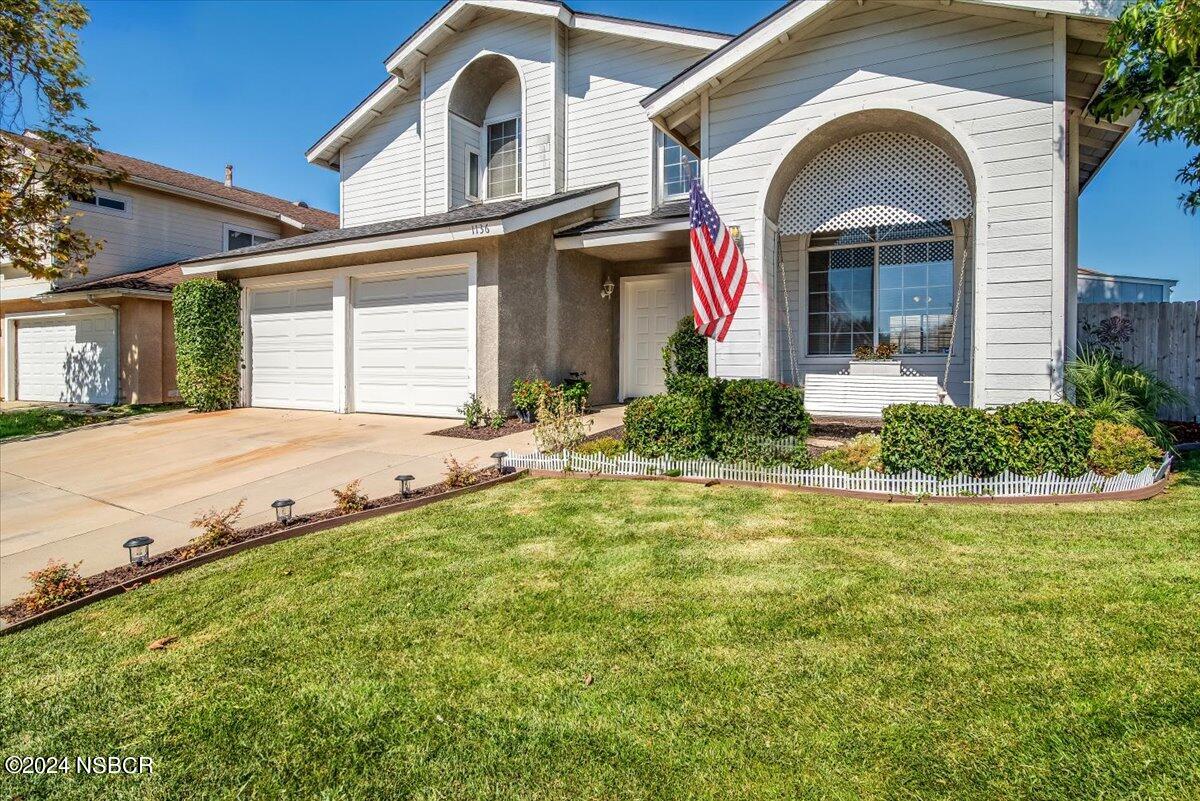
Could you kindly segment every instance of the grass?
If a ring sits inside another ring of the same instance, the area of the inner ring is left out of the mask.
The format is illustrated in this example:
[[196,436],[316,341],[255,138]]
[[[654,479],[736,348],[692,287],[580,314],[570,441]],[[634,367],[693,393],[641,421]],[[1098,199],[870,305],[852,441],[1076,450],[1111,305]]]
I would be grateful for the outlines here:
[[0,441],[11,438],[60,431],[90,424],[114,420],[137,415],[182,408],[179,404],[128,404],[103,407],[29,407],[0,412]]
[[[1200,789],[1200,461],[1195,460],[1164,497],[1140,503],[990,507],[883,504],[760,489],[629,481],[525,480],[464,498],[240,554],[0,640],[0,737],[6,755],[144,754],[155,759],[152,777],[0,776],[5,793],[27,798],[979,798],[1195,798]],[[180,638],[165,651],[149,651],[146,644],[165,635]]]

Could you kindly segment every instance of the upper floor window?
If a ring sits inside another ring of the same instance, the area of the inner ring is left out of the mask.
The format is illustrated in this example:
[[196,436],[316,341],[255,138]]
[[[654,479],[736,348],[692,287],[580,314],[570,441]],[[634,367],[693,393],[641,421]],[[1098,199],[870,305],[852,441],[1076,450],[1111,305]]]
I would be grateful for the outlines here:
[[510,119],[487,123],[486,130],[487,174],[487,194],[489,198],[495,198],[518,194],[520,189],[520,117],[515,117]]
[[75,204],[92,207],[100,211],[121,216],[129,216],[130,210],[130,199],[125,196],[110,192],[99,190],[95,190],[85,195],[72,195],[71,199]]
[[675,140],[659,132],[658,137],[658,159],[659,171],[658,180],[659,196],[661,200],[671,200],[686,196],[690,190],[692,181],[699,176],[698,161],[694,155]]
[[465,175],[465,194],[468,200],[478,200],[480,196],[480,168],[479,153],[476,149],[468,148],[466,152]]
[[238,226],[225,225],[225,250],[232,250],[277,240],[277,235]]

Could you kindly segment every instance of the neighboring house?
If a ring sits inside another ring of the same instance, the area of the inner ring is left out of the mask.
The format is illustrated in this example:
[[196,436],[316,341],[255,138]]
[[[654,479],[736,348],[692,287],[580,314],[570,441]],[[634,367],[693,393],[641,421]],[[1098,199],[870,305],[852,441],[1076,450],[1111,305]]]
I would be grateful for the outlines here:
[[1178,281],[1174,279],[1168,279],[1109,274],[1086,268],[1080,267],[1078,271],[1078,303],[1169,302],[1174,288]]
[[[178,260],[337,226],[337,215],[232,185],[232,168],[227,168],[225,183],[111,152],[101,152],[102,164],[125,171],[126,179],[116,183],[98,182],[92,197],[71,203],[78,215],[72,222],[104,245],[91,260],[86,274],[50,283],[0,263],[0,325],[3,359],[2,396],[7,399],[99,403],[127,402],[156,403],[177,399],[171,291],[182,278]],[[39,140],[5,133],[37,148]]]
[[242,278],[245,345],[244,403],[264,406],[451,416],[471,392],[490,406],[505,406],[513,378],[541,375],[556,381],[577,370],[593,381],[593,403],[662,391],[662,343],[689,307],[687,187],[698,174],[724,221],[739,230],[751,274],[728,340],[710,348],[714,375],[803,381],[808,374],[842,372],[855,346],[885,341],[898,345],[906,370],[942,380],[949,354],[948,394],[955,402],[981,405],[1057,396],[1074,329],[1077,197],[1134,122],[1100,123],[1082,114],[1102,75],[1102,46],[1110,19],[1094,17],[1103,0],[956,0],[952,2],[797,2],[786,6],[736,37],[583,13],[556,2],[452,0],[386,59],[387,79],[309,150],[309,161],[340,173],[343,227],[184,262],[184,272]]

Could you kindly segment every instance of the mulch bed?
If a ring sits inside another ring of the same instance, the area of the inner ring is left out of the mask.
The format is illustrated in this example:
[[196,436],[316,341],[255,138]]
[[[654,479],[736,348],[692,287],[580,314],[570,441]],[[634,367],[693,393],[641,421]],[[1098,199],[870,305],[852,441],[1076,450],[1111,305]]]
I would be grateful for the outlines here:
[[431,435],[486,441],[516,433],[532,430],[537,425],[533,423],[525,423],[516,418],[512,418],[505,421],[504,426],[498,429],[486,426],[472,428],[462,424],[448,428],[430,432]]
[[1174,421],[1167,421],[1166,425],[1176,443],[1180,444],[1187,443],[1200,443],[1200,422]]
[[809,432],[810,437],[848,440],[859,434],[866,433],[880,433],[882,428],[882,421],[876,418],[834,417],[813,418]]
[[[184,545],[154,556],[142,567],[127,564],[85,577],[89,594],[134,581],[146,574],[169,566],[202,553]],[[437,484],[411,490],[405,497],[398,493],[368,500],[363,509],[367,510],[445,493],[455,489],[442,482]],[[275,521],[238,530],[221,548],[256,539],[281,531],[286,527]],[[0,607],[0,619],[7,624],[15,623],[37,614],[18,600],[14,600],[7,605]],[[341,512],[333,508],[295,517],[286,528],[345,516],[352,512]],[[494,467],[475,472],[476,484],[500,476]]]

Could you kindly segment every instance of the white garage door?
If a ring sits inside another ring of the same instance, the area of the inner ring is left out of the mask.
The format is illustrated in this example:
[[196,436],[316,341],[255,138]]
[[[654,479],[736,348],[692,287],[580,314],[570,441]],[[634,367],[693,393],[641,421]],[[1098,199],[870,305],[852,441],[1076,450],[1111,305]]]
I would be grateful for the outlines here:
[[109,404],[117,401],[116,315],[110,311],[91,315],[41,320],[25,319],[17,321],[16,343],[17,359],[17,399],[29,401],[54,401]]
[[466,270],[450,272],[356,281],[354,285],[353,332],[353,390],[355,411],[453,417],[470,393],[468,282]]
[[334,410],[336,401],[334,374],[331,284],[293,286],[251,291],[249,297],[250,319],[250,400],[252,406],[323,410]]

